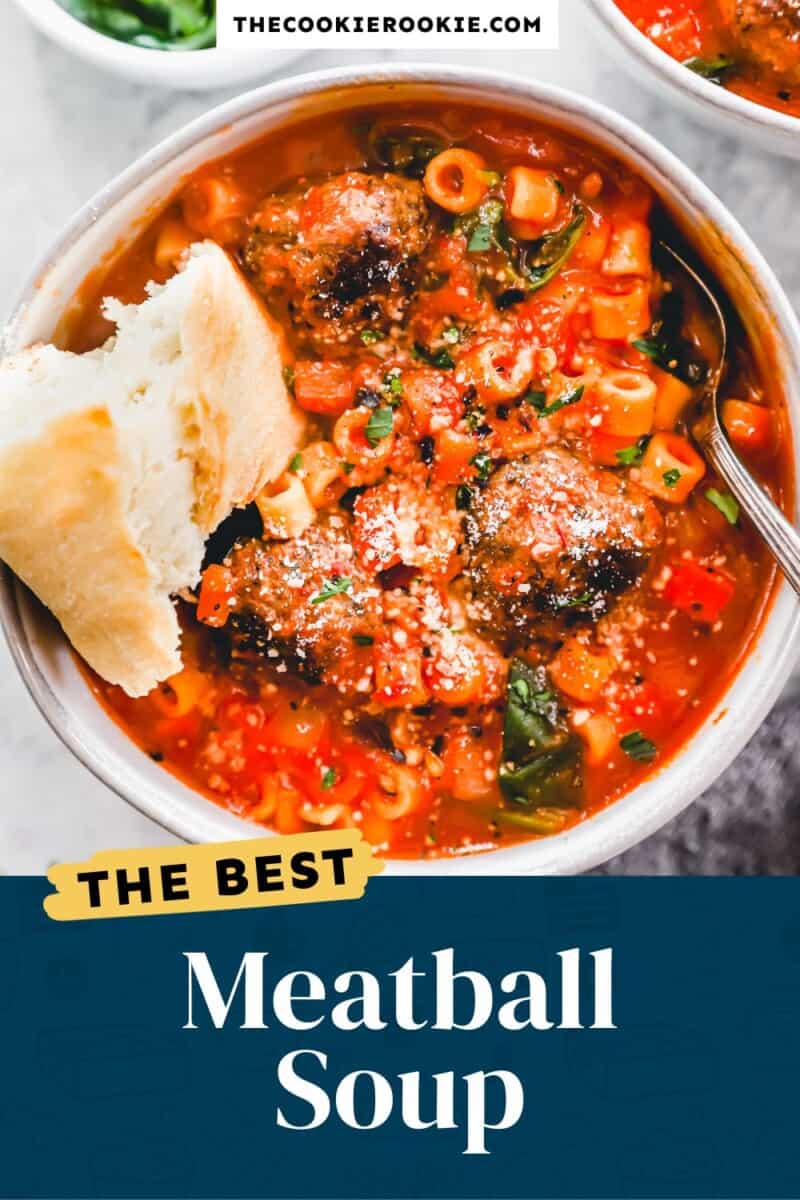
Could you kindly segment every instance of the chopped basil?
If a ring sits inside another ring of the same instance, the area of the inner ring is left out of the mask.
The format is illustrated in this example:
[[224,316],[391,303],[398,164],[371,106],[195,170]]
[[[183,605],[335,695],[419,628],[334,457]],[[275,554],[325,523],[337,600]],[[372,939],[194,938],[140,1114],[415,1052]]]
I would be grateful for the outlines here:
[[582,800],[579,743],[560,718],[555,698],[548,689],[544,667],[533,667],[521,659],[511,659],[503,733],[502,760],[498,776],[501,789],[507,802],[515,807],[533,810],[543,805],[558,808],[580,807]]
[[478,481],[482,483],[487,482],[493,466],[493,461],[488,453],[481,451],[470,459],[470,464],[476,468]]
[[451,344],[457,344],[461,338],[461,333],[458,327],[454,326],[450,326],[443,331],[441,335],[442,339],[443,340]]
[[372,646],[375,638],[370,635],[358,634],[354,634],[352,638],[353,642],[358,645],[364,647]]
[[[534,406],[540,418],[549,417],[562,409],[580,401],[584,392],[584,385],[578,385],[577,387],[564,393],[549,405],[545,403],[546,393],[529,393],[526,400]],[[539,400],[538,397],[544,397],[544,401]]]
[[522,397],[522,403],[531,404],[537,411],[541,412],[546,405],[547,399],[547,393],[542,390],[531,390]]
[[503,221],[504,209],[502,201],[493,197],[486,200],[473,211],[464,215],[457,220],[455,228],[467,237],[467,250],[472,253],[484,253],[493,248],[504,250],[506,238]]
[[556,598],[556,607],[559,609],[566,609],[576,607],[581,607],[590,604],[594,598],[591,592],[585,592],[578,596],[573,598],[564,599],[560,597]]
[[662,478],[666,487],[673,488],[677,485],[681,477],[681,471],[676,468],[672,468],[663,473]]
[[384,335],[381,331],[373,329],[364,329],[360,335],[360,339],[365,346],[373,345],[384,340]]
[[717,85],[722,85],[731,72],[737,65],[736,60],[729,56],[721,54],[711,58],[693,57],[684,61],[683,65],[701,77]]
[[715,506],[718,510],[732,526],[738,523],[740,513],[740,509],[738,504],[734,497],[729,494],[720,492],[714,488],[708,488],[705,493],[705,497],[711,504]]
[[382,440],[391,434],[393,427],[393,413],[390,407],[376,409],[372,412],[365,428],[365,436],[370,446],[375,447]]
[[619,742],[620,747],[628,756],[636,761],[649,762],[656,758],[657,748],[653,742],[643,736],[640,731],[632,731],[621,738]]
[[350,475],[355,469],[355,464],[348,462],[342,462],[341,467],[345,475]]
[[641,460],[650,438],[646,434],[634,444],[624,448],[615,452],[615,456],[621,465],[628,466],[637,465]]
[[451,369],[456,365],[448,350],[432,351],[419,342],[415,342],[412,351],[412,356],[416,359],[434,367],[441,369]]
[[336,781],[336,772],[334,768],[330,767],[324,771],[321,780],[321,788],[324,790],[328,790],[332,788]]
[[352,586],[352,581],[349,577],[335,576],[324,584],[320,591],[316,596],[312,598],[311,603],[317,605],[335,596],[346,593]]
[[467,484],[461,484],[456,488],[455,499],[455,504],[457,510],[464,511],[469,510],[471,506],[473,495],[472,489]]
[[298,452],[292,458],[289,464],[288,470],[292,473],[296,473],[301,469],[303,462],[303,458],[302,454]]
[[484,423],[486,414],[485,409],[482,405],[475,405],[471,407],[466,415],[465,420],[467,427],[470,432],[474,432],[480,428]]

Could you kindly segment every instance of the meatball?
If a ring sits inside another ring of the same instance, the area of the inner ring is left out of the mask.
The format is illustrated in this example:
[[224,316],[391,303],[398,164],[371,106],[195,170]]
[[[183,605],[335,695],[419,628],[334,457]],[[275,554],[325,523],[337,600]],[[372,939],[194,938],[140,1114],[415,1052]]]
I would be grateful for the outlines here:
[[370,646],[381,628],[381,590],[355,560],[345,517],[336,514],[311,526],[304,534],[288,542],[250,540],[234,549],[225,562],[233,576],[236,599],[228,625],[239,650],[255,651],[274,661],[278,671],[288,669],[309,682],[330,684],[349,696],[369,689],[372,655]]
[[470,560],[467,572],[472,591],[470,613],[477,626],[513,642],[516,637],[556,638],[565,625],[580,617],[599,617],[608,609],[611,598],[634,584],[662,537],[662,520],[654,504],[637,485],[561,449],[544,449],[535,456],[503,466],[474,498],[465,523]]
[[736,44],[747,57],[775,72],[790,84],[800,85],[800,0],[716,0],[720,15]]
[[298,193],[269,197],[252,219],[252,231],[244,252],[245,265],[259,288],[266,294],[278,289],[285,293],[294,322],[305,328],[316,346],[352,342],[365,329],[384,328],[402,318],[413,285],[417,260],[427,247],[431,234],[430,220],[421,183],[391,174],[381,176],[349,171]]

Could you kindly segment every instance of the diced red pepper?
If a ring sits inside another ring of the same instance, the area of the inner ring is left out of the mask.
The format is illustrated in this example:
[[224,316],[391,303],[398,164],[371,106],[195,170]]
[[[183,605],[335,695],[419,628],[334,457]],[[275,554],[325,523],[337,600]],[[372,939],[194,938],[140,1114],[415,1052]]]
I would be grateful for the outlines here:
[[339,415],[352,406],[355,396],[355,384],[351,368],[339,361],[297,361],[294,370],[294,394],[298,405],[306,411],[318,414],[333,416]]
[[222,565],[213,564],[206,569],[203,576],[196,616],[199,621],[214,628],[222,628],[226,623],[231,610],[231,602],[235,597],[235,589],[231,572]]
[[664,597],[667,603],[685,613],[698,622],[713,624],[718,620],[723,610],[735,595],[735,581],[718,569],[703,565],[693,560],[684,560],[673,567],[672,573],[664,589]]

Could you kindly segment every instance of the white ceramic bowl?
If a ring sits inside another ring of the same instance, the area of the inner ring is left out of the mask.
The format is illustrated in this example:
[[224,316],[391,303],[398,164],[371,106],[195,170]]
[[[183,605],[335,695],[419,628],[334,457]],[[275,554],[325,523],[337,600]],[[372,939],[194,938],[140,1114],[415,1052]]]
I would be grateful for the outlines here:
[[[421,94],[445,103],[460,99],[499,106],[504,113],[531,115],[589,138],[637,170],[657,191],[684,235],[697,246],[736,301],[757,350],[770,354],[792,413],[796,459],[800,448],[800,327],[776,279],[750,240],[718,200],[679,160],[628,120],[579,95],[501,73],[448,66],[395,65],[334,71],[281,81],[241,97],[217,109],[166,140],[96,196],[71,222],[33,277],[10,326],[9,349],[49,339],[72,294],[89,271],[125,237],[132,238],[143,215],[170,196],[190,170],[272,129],[302,118],[391,99],[401,103]],[[607,809],[565,833],[485,854],[437,862],[391,862],[393,873],[450,874],[574,873],[594,866],[654,832],[712,783],[750,738],[775,701],[793,666],[800,637],[797,603],[784,584],[749,657],[724,698],[680,754],[660,772]],[[254,829],[180,783],[136,748],[100,708],[88,690],[57,627],[6,568],[0,580],[0,614],[15,661],[36,703],[63,741],[102,780],[146,814],[185,839],[201,841],[251,835]]]
[[687,68],[658,47],[625,16],[613,0],[588,0],[588,9],[596,29],[605,44],[622,64],[628,67],[647,88],[682,107],[687,114],[703,121],[719,133],[746,138],[762,150],[800,158],[800,119],[757,104],[703,78]]
[[214,48],[182,52],[173,52],[132,46],[99,33],[72,16],[55,0],[14,0],[35,26],[63,47],[97,67],[116,73],[142,84],[183,90],[216,88],[265,78],[278,69],[300,58],[302,51],[231,51]]

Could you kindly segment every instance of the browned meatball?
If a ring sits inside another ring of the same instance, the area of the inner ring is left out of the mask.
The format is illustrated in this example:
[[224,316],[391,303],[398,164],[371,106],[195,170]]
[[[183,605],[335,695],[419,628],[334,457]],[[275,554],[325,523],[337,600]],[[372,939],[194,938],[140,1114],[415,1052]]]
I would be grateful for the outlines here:
[[228,624],[239,647],[260,653],[280,671],[289,669],[309,681],[329,683],[345,694],[358,694],[369,687],[372,654],[369,646],[381,627],[381,590],[355,560],[345,516],[334,515],[313,525],[302,535],[288,542],[251,540],[234,549],[226,561],[233,574],[237,600]]
[[747,57],[769,68],[791,84],[800,84],[800,0],[716,0],[721,17],[733,40]]
[[636,484],[560,449],[544,449],[536,455],[501,468],[475,497],[465,523],[471,558],[468,573],[472,586],[471,616],[482,629],[511,640],[518,636],[552,638],[579,615],[598,617],[608,608],[610,598],[628,588],[639,576],[662,536],[662,520],[654,504]]
[[263,292],[279,290],[286,295],[294,321],[305,327],[317,346],[351,342],[366,328],[385,327],[402,318],[413,281],[416,262],[431,240],[430,220],[421,183],[391,174],[378,176],[349,171],[299,193],[269,197],[253,218],[251,235],[245,249],[245,264]]

